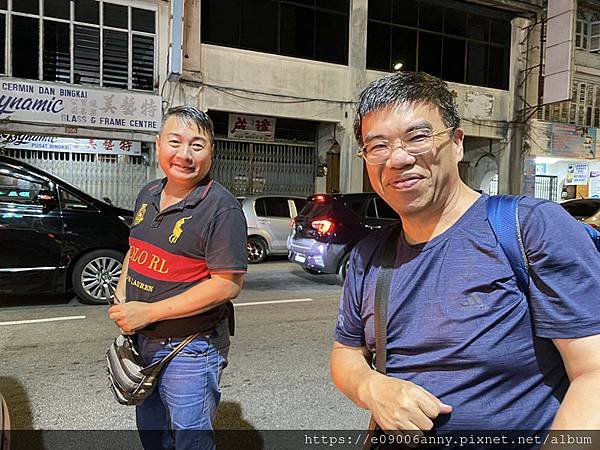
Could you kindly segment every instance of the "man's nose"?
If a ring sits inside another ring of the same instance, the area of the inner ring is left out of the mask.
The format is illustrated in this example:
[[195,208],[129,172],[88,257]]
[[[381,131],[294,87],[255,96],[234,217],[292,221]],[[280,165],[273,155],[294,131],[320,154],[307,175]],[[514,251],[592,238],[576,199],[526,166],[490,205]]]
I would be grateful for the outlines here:
[[407,165],[411,165],[415,163],[416,157],[406,152],[405,148],[403,143],[398,142],[393,145],[391,153],[388,162],[392,167],[401,167]]
[[187,143],[183,143],[180,147],[179,152],[181,156],[187,158],[191,158],[193,153],[192,154],[193,151],[190,144]]

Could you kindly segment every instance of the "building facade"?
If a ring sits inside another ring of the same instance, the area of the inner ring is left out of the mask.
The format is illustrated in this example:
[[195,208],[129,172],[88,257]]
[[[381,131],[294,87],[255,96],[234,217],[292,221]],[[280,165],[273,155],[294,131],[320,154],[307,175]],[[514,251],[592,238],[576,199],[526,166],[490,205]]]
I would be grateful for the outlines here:
[[[534,69],[522,79],[527,87],[525,98],[531,112],[523,135],[524,175],[522,189],[524,193],[556,201],[585,197],[600,198],[600,159],[597,142],[600,123],[600,1],[595,1],[564,2],[567,8],[561,13],[572,15],[572,27],[566,32],[571,45],[569,70],[571,75],[570,99],[549,104],[544,104],[543,87],[544,69],[540,75],[539,67],[545,68],[553,63],[545,52],[533,51],[528,62]],[[544,11],[526,37],[530,48],[545,48],[551,45],[548,19],[552,12]]]
[[107,197],[117,205],[131,208],[138,189],[154,176],[152,143],[159,127],[162,113],[162,98],[159,94],[161,83],[166,78],[166,61],[170,10],[168,3],[156,0],[0,0],[0,146],[5,154],[30,162],[63,178],[99,198]]
[[[356,96],[365,85],[401,63],[404,70],[422,70],[446,79],[456,95],[466,134],[464,159],[460,172],[470,185],[487,192],[510,191],[511,180],[512,128],[520,48],[517,41],[521,31],[542,8],[541,1],[458,1],[418,0],[409,1],[353,0],[185,0],[184,71],[168,90],[173,93],[173,103],[193,103],[210,113],[217,125],[218,143],[227,164],[223,164],[217,149],[217,177],[238,195],[267,192],[307,194],[316,191],[361,191],[369,188],[362,161],[355,156],[357,149],[352,130]],[[255,128],[266,121],[275,125],[264,138]],[[242,126],[254,129],[244,136],[236,134]]]
[[[164,108],[187,103],[207,111],[214,121],[217,138],[212,175],[237,195],[272,193],[308,195],[314,192],[356,192],[370,188],[352,131],[356,95],[371,81],[401,65],[401,70],[421,70],[444,78],[455,93],[465,127],[465,157],[459,169],[469,185],[489,193],[519,191],[523,161],[521,150],[525,128],[519,118],[520,100],[534,89],[521,78],[527,71],[523,37],[543,13],[543,0],[163,0],[0,0],[0,113],[3,152],[36,163],[99,197],[110,197],[121,206],[130,206],[139,186],[158,174],[152,144]],[[181,22],[182,34],[175,32]],[[175,64],[179,54],[183,64]]]

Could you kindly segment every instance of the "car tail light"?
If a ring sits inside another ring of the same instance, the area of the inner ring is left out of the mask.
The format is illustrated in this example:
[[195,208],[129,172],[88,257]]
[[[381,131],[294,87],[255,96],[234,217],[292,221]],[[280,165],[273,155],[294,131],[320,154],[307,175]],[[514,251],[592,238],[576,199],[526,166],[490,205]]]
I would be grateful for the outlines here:
[[598,225],[590,223],[588,225],[592,227],[593,227],[593,228],[598,230],[599,229]]
[[297,217],[293,217],[292,219],[291,217],[290,224],[290,228],[293,228],[295,224],[296,218]]
[[317,195],[316,194],[313,198],[313,201],[316,203],[326,203],[327,201],[327,197],[324,195],[319,195],[321,194]]
[[321,219],[317,220],[313,220],[310,225],[314,229],[319,233],[322,234],[329,234],[333,232],[335,228],[335,224],[332,220],[326,219]]

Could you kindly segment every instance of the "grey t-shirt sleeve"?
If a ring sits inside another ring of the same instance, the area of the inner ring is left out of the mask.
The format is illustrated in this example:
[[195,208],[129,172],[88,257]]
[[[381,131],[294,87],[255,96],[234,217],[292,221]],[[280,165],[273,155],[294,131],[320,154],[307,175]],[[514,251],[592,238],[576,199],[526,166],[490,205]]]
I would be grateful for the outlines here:
[[526,198],[521,201],[519,212],[524,244],[530,265],[530,293],[529,298],[536,336],[546,338],[576,338],[600,333],[600,255],[581,224],[556,203]]
[[206,236],[206,261],[210,272],[245,272],[247,269],[247,224],[243,213],[240,208],[230,208],[217,214],[211,222],[208,228]]

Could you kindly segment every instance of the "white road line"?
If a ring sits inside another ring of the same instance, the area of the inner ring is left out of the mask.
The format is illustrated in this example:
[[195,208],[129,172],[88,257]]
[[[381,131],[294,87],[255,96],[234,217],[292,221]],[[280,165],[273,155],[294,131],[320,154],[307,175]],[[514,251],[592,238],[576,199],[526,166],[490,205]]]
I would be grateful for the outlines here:
[[49,318],[38,319],[24,320],[14,321],[0,322],[0,326],[16,325],[27,324],[39,323],[50,322],[60,321],[75,320],[85,319],[87,317],[83,315],[84,316],[69,316]]
[[301,298],[303,299],[298,299],[278,300],[270,301],[258,302],[238,303],[234,303],[234,307],[247,306],[261,305],[268,304],[288,303],[303,302],[311,302],[314,300],[311,298]]

